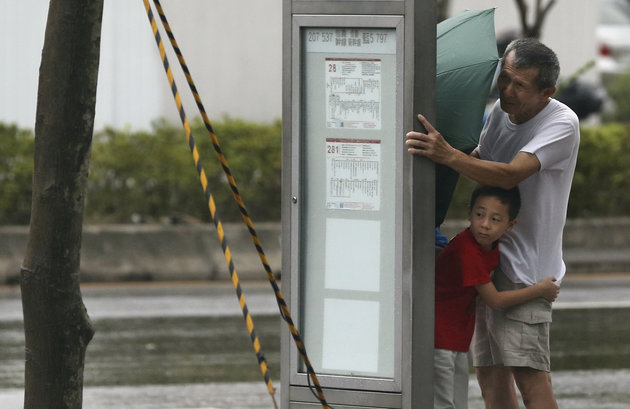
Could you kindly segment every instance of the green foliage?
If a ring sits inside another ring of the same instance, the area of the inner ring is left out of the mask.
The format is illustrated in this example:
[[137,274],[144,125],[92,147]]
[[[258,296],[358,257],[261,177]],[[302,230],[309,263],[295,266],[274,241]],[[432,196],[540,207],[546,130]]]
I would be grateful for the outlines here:
[[203,195],[183,133],[164,122],[157,122],[152,133],[121,131],[106,129],[94,136],[85,216],[87,222],[113,222],[126,223],[133,219],[150,221],[179,214],[188,214],[199,218],[203,213]]
[[34,136],[32,132],[18,129],[15,125],[5,125],[0,123],[0,224],[28,224],[30,219],[33,165]]
[[[106,129],[95,134],[93,140],[85,215],[85,223],[128,223],[132,221],[156,222],[189,219],[210,221],[210,211],[184,130],[162,121],[154,122],[152,132],[133,132],[126,130]],[[227,118],[212,125],[249,214],[255,221],[280,220],[281,123],[261,124]],[[0,124],[0,224],[29,224],[30,208],[32,186],[34,138],[32,132]],[[201,120],[192,124],[192,132],[207,179],[209,189],[216,203],[216,215],[224,222],[241,220],[241,215],[205,127]]]
[[568,217],[628,216],[630,212],[628,205],[630,201],[630,155],[630,126],[618,124],[613,124],[597,127],[581,127],[581,140],[576,171],[572,187],[568,213]]
[[453,220],[466,219],[470,201],[470,197],[474,188],[477,184],[464,177],[460,177],[452,197],[445,220]]
[[[571,191],[568,209],[568,217],[575,218],[630,216],[630,210],[627,205],[630,201],[630,147],[630,125],[613,123],[595,127],[581,127],[581,139],[577,164]],[[470,195],[475,186],[474,182],[464,178],[460,178],[447,215],[447,219],[459,219],[466,218]]]
[[606,85],[607,94],[613,102],[614,106],[612,110],[604,114],[603,119],[606,122],[617,122],[630,123],[630,71],[627,71],[626,73],[616,76]]
[[[96,135],[93,148],[86,209],[86,222],[128,222],[132,220],[153,221],[192,218],[205,221],[210,220],[210,211],[185,133],[181,128],[163,122],[156,122],[152,133],[138,132],[134,133],[106,130]],[[244,121],[225,118],[220,122],[213,124],[213,128],[241,195],[251,216],[256,220],[278,220],[280,216],[280,176],[281,158],[280,154],[281,126],[279,121],[270,125],[262,125]],[[208,184],[208,188],[216,204],[216,215],[223,221],[241,220],[240,212],[205,126],[200,120],[192,125],[192,139],[195,143]]]
[[[155,123],[151,132],[106,129],[94,135],[85,216],[85,223],[128,223],[135,219],[150,222],[187,218],[209,221],[210,214],[184,131],[179,127],[160,121]],[[630,215],[627,205],[630,199],[630,125],[614,123],[596,127],[582,127],[580,151],[568,211],[569,217],[609,217]],[[271,221],[280,219],[281,161],[281,123],[261,124],[228,118],[212,124],[249,214],[254,221]],[[0,224],[28,224],[30,216],[30,210],[34,138],[32,132],[0,124]],[[193,134],[211,191],[215,199],[218,216],[225,222],[241,220],[240,213],[203,122],[197,121],[192,126]],[[466,218],[468,203],[474,183],[461,177],[446,219]]]
[[[222,152],[227,160],[249,214],[255,220],[280,220],[281,170],[281,121],[278,120],[269,125],[262,125],[237,119],[224,118],[221,122],[213,123],[212,127],[220,142]],[[208,178],[214,181],[211,185],[223,187],[222,192],[216,192],[218,207],[223,219],[230,220],[241,220],[240,211],[234,199],[219,161],[210,144],[210,139],[206,137],[205,151],[209,153],[208,161],[212,160],[212,167],[213,173],[208,173]],[[204,127],[203,132],[198,130],[197,135],[207,134]],[[204,123],[197,123],[198,128]]]

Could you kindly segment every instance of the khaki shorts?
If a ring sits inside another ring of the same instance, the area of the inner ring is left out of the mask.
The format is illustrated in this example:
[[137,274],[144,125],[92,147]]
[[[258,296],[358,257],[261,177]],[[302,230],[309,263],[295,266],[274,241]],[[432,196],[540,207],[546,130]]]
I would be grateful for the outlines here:
[[[471,344],[471,353],[473,366],[478,367],[496,366],[525,367],[550,372],[549,328],[552,321],[551,303],[541,297],[537,299],[500,311],[493,310],[482,302],[477,302],[475,331]],[[493,282],[499,291],[522,288],[526,285],[512,283],[498,267],[494,272]]]

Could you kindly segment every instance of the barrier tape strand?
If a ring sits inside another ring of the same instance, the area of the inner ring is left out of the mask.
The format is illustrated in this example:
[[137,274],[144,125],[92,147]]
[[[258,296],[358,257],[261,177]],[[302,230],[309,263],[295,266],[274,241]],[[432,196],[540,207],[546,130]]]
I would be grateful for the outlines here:
[[301,358],[304,363],[311,381],[313,382],[315,390],[315,396],[320,402],[323,408],[330,408],[327,402],[316,374],[309,359],[300,334],[292,319],[291,314],[271,269],[252,221],[248,214],[245,204],[240,194],[235,180],[231,173],[230,169],[213,129],[182,53],[176,41],[159,0],[152,0],[155,6],[171,44],[186,78],[202,118],[227,179],[244,221],[248,228],[251,237],[276,298],[282,317],[287,324]]
[[274,396],[275,390],[268,372],[268,367],[266,359],[261,349],[260,342],[256,335],[252,317],[249,312],[245,299],[233,261],[222,223],[217,213],[214,198],[208,184],[207,178],[196,145],[189,122],[186,116],[176,84],[163,45],[151,8],[147,0],[143,0],[146,11],[172,92],[174,98],[176,103],[180,118],[183,124],[186,136],[208,204],[212,220],[215,226],[228,267],[230,274],[249,333],[252,344],[258,360],[259,366],[275,407],[278,407]]

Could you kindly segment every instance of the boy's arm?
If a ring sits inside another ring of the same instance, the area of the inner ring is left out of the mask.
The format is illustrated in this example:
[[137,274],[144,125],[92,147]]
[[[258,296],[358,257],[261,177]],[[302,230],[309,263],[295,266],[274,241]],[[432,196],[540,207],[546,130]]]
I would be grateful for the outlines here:
[[498,291],[492,282],[476,285],[475,287],[486,304],[492,308],[497,310],[508,308],[539,297],[542,297],[551,302],[555,300],[561,287],[555,283],[556,279],[549,277],[531,286],[516,290]]

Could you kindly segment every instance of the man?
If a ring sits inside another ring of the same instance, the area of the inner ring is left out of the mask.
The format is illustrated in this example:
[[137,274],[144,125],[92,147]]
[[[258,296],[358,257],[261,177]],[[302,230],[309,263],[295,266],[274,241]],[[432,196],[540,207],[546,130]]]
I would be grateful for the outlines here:
[[[535,39],[514,40],[506,49],[497,82],[500,98],[491,110],[481,134],[479,145],[470,156],[452,148],[423,116],[418,116],[427,133],[409,132],[407,136],[408,151],[448,166],[478,183],[506,188],[520,187],[523,204],[518,224],[501,239],[499,267],[493,279],[498,290],[514,289],[532,285],[546,277],[555,277],[560,284],[566,270],[562,257],[562,233],[565,221],[569,194],[576,162],[579,143],[579,123],[576,115],[566,106],[552,98],[559,73],[559,63],[554,52]],[[551,305],[544,300],[538,299],[520,306],[496,312],[482,304],[477,306],[477,322],[471,348],[479,382],[487,409],[515,409],[519,407],[513,385],[515,380],[527,409],[557,408],[550,377],[549,327],[551,320]]]

